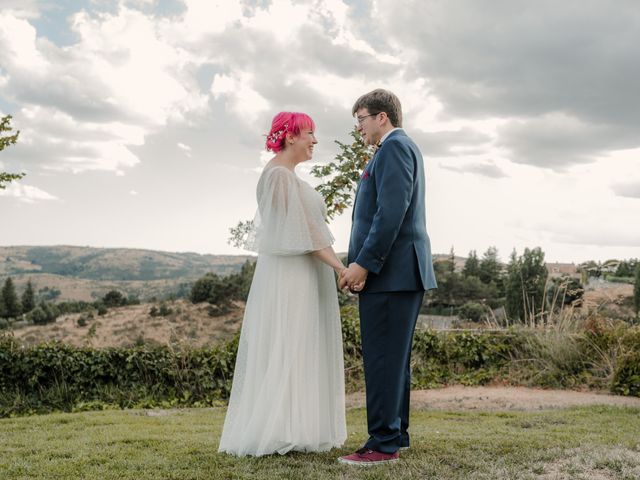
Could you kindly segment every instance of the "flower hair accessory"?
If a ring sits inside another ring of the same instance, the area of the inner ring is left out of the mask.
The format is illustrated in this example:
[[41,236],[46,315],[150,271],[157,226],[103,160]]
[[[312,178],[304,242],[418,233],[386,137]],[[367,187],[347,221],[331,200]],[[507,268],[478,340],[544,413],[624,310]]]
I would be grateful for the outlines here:
[[289,125],[285,122],[284,127],[284,128],[272,133],[267,136],[267,140],[271,143],[279,143],[284,136],[288,130]]

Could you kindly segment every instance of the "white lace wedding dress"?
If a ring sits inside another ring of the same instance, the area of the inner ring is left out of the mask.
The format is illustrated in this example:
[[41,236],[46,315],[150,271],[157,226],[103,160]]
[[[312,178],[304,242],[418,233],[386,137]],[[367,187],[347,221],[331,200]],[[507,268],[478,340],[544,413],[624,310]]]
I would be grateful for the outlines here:
[[308,184],[284,167],[266,167],[260,178],[257,189],[258,211],[254,220],[254,235],[247,241],[247,247],[259,253],[243,321],[230,400],[218,451],[239,455],[283,454],[291,450],[309,452],[325,451],[342,445],[346,437],[343,358],[341,330],[335,280],[332,268],[313,257],[310,252],[331,246],[333,238],[325,222],[326,209],[321,196]]

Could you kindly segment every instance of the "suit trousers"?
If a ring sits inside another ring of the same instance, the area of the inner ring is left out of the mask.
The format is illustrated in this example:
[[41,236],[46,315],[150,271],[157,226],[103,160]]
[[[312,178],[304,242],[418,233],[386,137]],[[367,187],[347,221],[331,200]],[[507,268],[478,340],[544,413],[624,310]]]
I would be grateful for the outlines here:
[[401,292],[363,293],[359,297],[360,322],[366,389],[366,401],[369,438],[364,446],[370,449],[386,453],[393,453],[401,447],[409,447],[409,407],[411,382],[410,361],[412,342],[416,323],[425,291],[403,291]]

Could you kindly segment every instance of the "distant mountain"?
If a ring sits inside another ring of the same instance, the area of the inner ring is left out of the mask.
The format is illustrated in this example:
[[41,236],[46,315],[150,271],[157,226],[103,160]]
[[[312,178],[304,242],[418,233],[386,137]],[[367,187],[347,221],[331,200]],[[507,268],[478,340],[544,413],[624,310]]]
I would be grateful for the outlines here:
[[136,249],[116,248],[101,248],[66,246],[16,246],[14,247],[0,247],[0,277],[24,274],[47,274],[91,280],[110,281],[139,281],[162,280],[182,278],[197,278],[208,272],[226,274],[238,271],[245,261],[256,257],[246,256],[234,256],[202,255],[194,253],[178,253]]
[[31,279],[39,298],[58,301],[69,300],[94,301],[110,290],[116,289],[144,299],[187,295],[193,282],[209,272],[225,275],[239,271],[246,260],[256,258],[251,256],[203,255],[192,253],[178,253],[136,249],[63,246],[13,246],[0,248],[0,283],[10,276],[14,281],[19,293]]

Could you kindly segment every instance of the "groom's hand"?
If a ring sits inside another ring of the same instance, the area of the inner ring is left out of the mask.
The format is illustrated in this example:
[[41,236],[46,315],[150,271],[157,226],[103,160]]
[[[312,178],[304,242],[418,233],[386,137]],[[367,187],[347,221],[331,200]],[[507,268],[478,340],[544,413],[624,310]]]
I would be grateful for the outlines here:
[[342,273],[339,284],[341,289],[348,287],[352,291],[356,292],[361,290],[364,286],[368,273],[368,271],[356,263],[351,263]]

